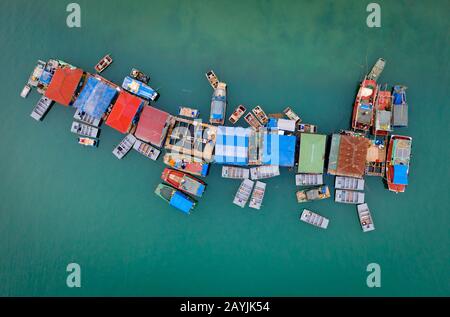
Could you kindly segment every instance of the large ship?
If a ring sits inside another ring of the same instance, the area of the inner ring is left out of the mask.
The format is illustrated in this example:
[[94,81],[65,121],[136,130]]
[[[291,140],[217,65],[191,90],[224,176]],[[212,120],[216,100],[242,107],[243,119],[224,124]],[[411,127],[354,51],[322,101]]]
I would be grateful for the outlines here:
[[360,87],[358,91],[354,105],[353,111],[352,122],[352,127],[354,130],[358,130],[366,132],[370,130],[370,129],[373,124],[373,114],[374,108],[375,98],[377,94],[377,88],[376,81],[365,78],[361,83]]
[[206,185],[204,182],[196,178],[189,174],[179,171],[168,168],[165,168],[161,176],[161,179],[175,188],[189,194],[199,197],[201,197],[205,191]]
[[193,199],[188,196],[180,191],[168,185],[163,184],[159,184],[155,190],[155,194],[164,200],[172,206],[189,215],[194,207],[195,207],[196,203]]
[[410,161],[411,151],[412,138],[408,136],[392,135],[389,144],[387,156],[386,167],[386,179],[389,190],[397,193],[404,192],[408,183],[408,178]]
[[227,98],[226,85],[225,83],[220,82],[214,90],[211,100],[210,123],[215,124],[223,125],[225,120],[227,102]]

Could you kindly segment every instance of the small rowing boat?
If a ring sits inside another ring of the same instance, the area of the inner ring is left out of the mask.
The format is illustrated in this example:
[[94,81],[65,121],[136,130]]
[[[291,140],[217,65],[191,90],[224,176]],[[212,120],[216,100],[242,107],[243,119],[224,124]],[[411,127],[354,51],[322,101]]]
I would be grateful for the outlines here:
[[243,116],[246,111],[246,108],[242,105],[240,105],[236,107],[232,114],[229,118],[229,121],[233,124],[234,124]]
[[111,65],[113,61],[112,57],[108,54],[109,55],[104,56],[97,64],[95,67],[96,72],[99,73],[103,72],[105,69]]

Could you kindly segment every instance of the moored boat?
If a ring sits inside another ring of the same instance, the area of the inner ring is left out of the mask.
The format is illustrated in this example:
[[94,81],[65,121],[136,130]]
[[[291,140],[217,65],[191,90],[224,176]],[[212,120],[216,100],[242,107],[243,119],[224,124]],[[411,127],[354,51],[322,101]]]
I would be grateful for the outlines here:
[[78,144],[91,147],[98,147],[98,140],[87,137],[79,137],[78,140]]
[[33,87],[37,87],[39,82],[39,80],[43,73],[45,68],[46,64],[44,61],[38,60],[37,64],[34,69],[28,80],[28,84]]
[[20,94],[21,97],[26,99],[29,94],[31,90],[31,86],[28,84],[26,84],[22,90]]
[[244,116],[244,120],[252,127],[257,130],[263,126],[261,124],[253,114],[254,113],[249,112],[248,114]]
[[194,118],[194,119],[199,117],[200,113],[198,109],[194,109],[189,107],[181,106],[180,105],[178,113],[181,117],[182,116],[190,118]]
[[257,181],[253,190],[253,192],[250,199],[249,206],[251,208],[259,210],[261,208],[265,193],[266,185],[265,183],[258,181]]
[[249,178],[250,174],[249,170],[250,169],[231,166],[223,166],[222,169],[222,177],[224,178],[237,179],[244,179]]
[[108,67],[112,64],[113,60],[111,56],[109,54],[105,56],[96,64],[95,69],[97,73],[101,73],[102,72]]
[[54,101],[44,96],[42,96],[32,111],[30,115],[32,118],[38,121],[41,120],[48,111],[52,105]]
[[159,156],[161,151],[158,149],[152,146],[151,145],[139,140],[136,140],[133,146],[133,150],[134,149],[141,154],[149,158],[154,161],[156,161]]
[[375,228],[370,211],[366,202],[365,204],[361,204],[357,205],[357,209],[358,215],[363,232],[367,232],[375,230]]
[[122,88],[138,96],[139,97],[149,100],[154,101],[159,98],[159,93],[155,90],[146,84],[133,78],[129,76],[126,76],[122,84]]
[[135,68],[132,68],[131,72],[130,73],[130,77],[131,77],[146,84],[150,81],[150,76],[146,74]]
[[335,183],[335,187],[336,189],[357,190],[364,190],[364,179],[350,177],[342,176],[336,176]]
[[98,138],[97,137],[99,133],[99,129],[88,125],[86,124],[74,121],[72,124],[71,128],[71,132],[74,133],[78,134],[82,136],[94,138]]
[[365,78],[361,83],[355,100],[352,117],[352,127],[354,130],[358,130],[366,132],[372,127],[373,123],[373,114],[374,108],[375,98],[377,94],[377,86],[375,81]]
[[227,98],[226,85],[225,83],[220,82],[214,90],[211,100],[211,105],[210,120],[209,120],[211,124],[216,124],[223,125],[225,120],[227,102]]
[[323,183],[323,174],[302,173],[301,173],[296,175],[295,176],[296,186],[307,186],[322,185]]
[[391,109],[392,99],[391,92],[386,90],[379,90],[377,95],[375,104],[374,123],[372,127],[372,132],[374,135],[383,136],[387,135],[391,130],[391,120],[392,114]]
[[214,72],[215,71],[211,70],[207,72],[206,71],[205,75],[212,88],[215,89],[218,87],[219,82],[218,78]]
[[300,220],[307,223],[320,228],[325,229],[327,228],[330,220],[318,214],[306,209],[304,209],[300,217]]
[[201,160],[188,155],[173,153],[165,153],[163,160],[165,164],[175,169],[189,173],[193,175],[204,177],[208,174],[209,164]]
[[364,203],[365,194],[362,192],[355,191],[351,190],[343,190],[337,189],[335,193],[335,201],[340,203],[355,204],[360,204]]
[[233,203],[237,205],[242,208],[244,208],[249,199],[254,185],[253,181],[248,179],[244,179],[239,187],[237,192],[234,198]]
[[374,65],[372,69],[369,73],[367,77],[369,80],[373,80],[377,81],[379,77],[384,69],[386,63],[384,59],[380,57]]
[[404,127],[408,126],[408,105],[406,101],[406,91],[407,87],[402,85],[396,85],[393,87],[392,102],[392,125],[395,127]]
[[101,119],[98,119],[94,117],[79,109],[76,111],[73,118],[83,123],[87,124],[97,127],[101,124],[100,123]]
[[181,171],[175,170],[169,168],[165,168],[161,176],[161,179],[175,188],[189,194],[199,197],[201,197],[205,191],[206,185],[204,182],[198,179],[187,173]]
[[176,208],[186,214],[190,214],[194,208],[196,204],[194,200],[187,195],[180,191],[168,185],[163,184],[159,184],[155,190],[155,194],[164,200],[172,206]]
[[260,122],[263,125],[267,124],[267,123],[269,120],[268,116],[266,114],[262,108],[262,107],[258,105],[259,106],[254,107],[252,110],[253,113]]
[[410,162],[412,138],[408,136],[392,135],[390,140],[387,154],[386,167],[386,179],[389,190],[397,193],[404,192],[408,183],[408,178]]
[[283,112],[286,116],[287,117],[291,120],[293,120],[297,122],[295,123],[300,123],[302,121],[300,117],[289,107],[286,107],[283,111]]
[[250,168],[250,172],[251,178],[252,180],[256,180],[270,178],[275,177],[280,175],[279,166],[277,165],[262,165],[264,166],[253,167],[255,168]]
[[240,106],[237,106],[229,118],[229,121],[233,124],[234,124],[243,116],[246,111],[246,108],[242,105],[238,105]]
[[119,159],[122,159],[133,147],[136,141],[137,140],[135,136],[131,134],[129,134],[125,136],[125,138],[113,149],[112,153]]
[[328,186],[324,185],[325,186],[320,186],[313,188],[297,191],[296,195],[298,203],[301,203],[316,200],[320,200],[325,199],[330,197],[330,192]]
[[316,133],[317,131],[317,126],[315,125],[310,124],[306,124],[300,123],[298,126],[298,131],[302,133]]

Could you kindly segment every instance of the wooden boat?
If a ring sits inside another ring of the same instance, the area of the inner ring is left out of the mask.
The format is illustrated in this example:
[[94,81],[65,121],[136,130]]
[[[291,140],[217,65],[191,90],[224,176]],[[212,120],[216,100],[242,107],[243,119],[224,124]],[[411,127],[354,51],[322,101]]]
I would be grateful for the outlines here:
[[286,107],[283,111],[283,112],[286,116],[287,117],[291,120],[293,120],[297,122],[295,123],[300,123],[302,121],[300,117],[289,107]]
[[300,220],[307,223],[312,225],[323,229],[327,229],[330,220],[318,214],[306,209],[304,209],[300,217]]
[[244,120],[252,127],[257,130],[262,127],[261,123],[257,120],[255,116],[250,112],[248,114],[244,116]]
[[166,153],[163,159],[164,163],[170,167],[182,171],[198,176],[205,177],[208,173],[209,168],[209,164],[201,160],[188,155],[173,153]]
[[386,168],[386,179],[389,190],[397,193],[404,192],[408,183],[408,178],[410,162],[411,152],[412,138],[408,136],[392,135],[389,143],[387,155]]
[[269,114],[268,115],[269,119],[271,118],[276,119],[280,119],[285,118],[285,114],[283,113],[271,113]]
[[235,204],[242,208],[244,208],[250,196],[254,185],[253,181],[248,179],[244,179],[239,187],[234,199],[233,202]]
[[187,173],[181,171],[175,170],[169,168],[165,168],[161,176],[161,179],[175,188],[184,192],[198,197],[202,196],[205,190],[206,186],[205,182],[202,181]]
[[196,202],[192,198],[180,191],[168,185],[163,184],[159,184],[155,190],[155,194],[161,198],[165,201],[170,205],[176,208],[186,214],[190,214],[196,205]]
[[71,132],[74,133],[79,134],[79,135],[93,138],[97,138],[97,137],[99,133],[99,129],[82,123],[74,121],[72,124],[71,128]]
[[141,154],[149,158],[154,161],[156,161],[159,156],[161,152],[160,150],[152,146],[151,145],[139,140],[136,140],[133,146],[133,150],[134,149]]
[[92,139],[93,138],[83,137],[79,137],[78,140],[78,144],[91,147],[98,147],[98,140]]
[[375,226],[374,226],[371,214],[367,204],[365,203],[357,205],[357,209],[358,215],[363,232],[367,232],[375,230]]
[[264,165],[258,167],[250,168],[250,172],[251,178],[252,180],[256,180],[270,178],[275,177],[280,175],[279,166],[277,165]]
[[101,124],[100,123],[101,120],[89,115],[83,111],[82,111],[79,109],[77,109],[77,110],[75,113],[73,118],[83,123],[91,125],[97,127]]
[[139,70],[135,68],[132,68],[131,73],[130,71],[130,76],[133,78],[146,84],[150,81],[150,76],[147,75]]
[[295,175],[296,185],[297,186],[307,186],[322,185],[323,183],[323,174],[299,173],[301,174],[299,174]]
[[45,68],[46,64],[44,61],[38,60],[37,64],[34,69],[28,80],[28,85],[30,85],[32,87],[37,87],[39,83],[39,80],[43,73]]
[[178,114],[181,116],[187,117],[190,118],[194,118],[194,119],[199,117],[200,113],[198,109],[194,109],[189,107],[181,106],[180,105]]
[[320,200],[325,199],[330,197],[330,192],[328,186],[324,185],[325,186],[320,186],[313,188],[297,191],[296,195],[298,203],[301,203],[316,200]]
[[28,84],[26,84],[22,90],[20,94],[21,97],[26,99],[29,94],[31,90],[31,86]]
[[378,136],[386,136],[392,130],[391,127],[392,114],[391,109],[392,99],[391,92],[386,90],[380,90],[378,87],[378,92],[375,104],[374,123],[372,127],[372,134]]
[[397,85],[393,87],[393,91],[392,98],[393,96],[392,105],[392,125],[395,127],[404,127],[408,126],[408,105],[406,101],[406,92],[407,86]]
[[122,84],[122,88],[133,94],[137,95],[137,96],[148,100],[155,101],[159,98],[159,93],[154,89],[148,85],[129,76],[126,76]]
[[352,117],[352,129],[365,132],[369,131],[373,124],[373,115],[375,99],[377,95],[377,86],[375,81],[365,78],[361,83],[355,100]]
[[125,136],[125,138],[113,149],[112,153],[119,159],[122,159],[133,147],[133,146],[137,140],[135,136],[131,134],[129,134]]
[[364,179],[350,177],[340,176],[336,176],[335,183],[335,187],[336,189],[355,190],[364,190]]
[[96,72],[99,73],[103,72],[105,69],[111,65],[113,61],[112,57],[108,54],[109,55],[104,56],[97,64],[95,67]]
[[231,166],[223,166],[222,169],[222,177],[224,178],[237,179],[244,179],[249,178],[250,174],[249,170],[250,169]]
[[265,193],[266,185],[265,183],[258,181],[257,181],[253,190],[253,192],[250,199],[249,206],[251,208],[259,210],[261,208]]
[[208,81],[214,90],[215,89],[218,87],[219,82],[218,78],[214,72],[215,71],[211,70],[205,73],[205,74]]
[[365,194],[362,192],[355,191],[349,190],[343,190],[337,189],[335,193],[335,201],[340,203],[355,204],[360,204],[364,203]]
[[367,76],[368,79],[371,80],[377,81],[383,70],[384,70],[385,64],[386,63],[384,59],[383,58],[379,58],[375,64],[372,69]]
[[229,118],[229,121],[233,124],[234,124],[243,116],[246,111],[246,108],[242,105],[240,105],[236,107],[232,114]]
[[263,125],[267,124],[267,123],[269,120],[268,116],[266,114],[262,108],[262,107],[258,105],[259,106],[254,107],[252,110],[253,113],[260,122]]
[[54,101],[44,96],[42,96],[32,111],[30,115],[32,118],[38,121],[41,120],[48,111],[52,105]]
[[317,126],[310,124],[304,124],[300,123],[298,126],[298,131],[302,133],[316,133],[317,131]]
[[214,90],[211,100],[211,105],[210,118],[209,120],[211,124],[216,124],[223,125],[225,120],[226,111],[227,103],[227,99],[226,84],[221,82],[220,82]]

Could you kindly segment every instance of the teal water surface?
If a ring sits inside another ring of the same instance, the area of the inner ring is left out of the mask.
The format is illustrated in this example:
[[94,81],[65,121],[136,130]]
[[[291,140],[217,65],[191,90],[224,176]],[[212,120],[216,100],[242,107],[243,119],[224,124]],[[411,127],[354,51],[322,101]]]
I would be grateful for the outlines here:
[[[217,296],[221,295],[274,296],[325,295],[397,296],[450,295],[449,172],[449,35],[449,1],[378,1],[382,9],[382,27],[373,29],[366,27],[366,1],[86,1],[78,1],[82,11],[82,28],[66,27],[66,1],[8,1],[0,1],[1,93],[0,124],[0,295],[39,296],[143,295],[150,296]],[[164,167],[161,160],[155,163],[133,152],[120,162],[110,152],[123,136],[104,125],[99,149],[82,148],[69,130],[74,110],[55,105],[42,123],[28,117],[39,96],[34,93],[25,100],[18,96],[37,59],[60,58],[91,72],[96,62],[107,53],[112,53],[115,63],[103,74],[118,84],[134,65],[151,74],[153,87],[162,92],[157,106],[172,113],[182,104],[198,107],[206,121],[212,91],[203,74],[211,68],[228,84],[229,100],[228,116],[237,103],[252,106],[261,104],[267,112],[279,112],[289,104],[308,123],[317,124],[321,133],[329,134],[349,127],[352,105],[359,80],[377,57],[385,57],[387,65],[381,79],[382,83],[407,85],[410,108],[409,127],[395,131],[413,137],[413,153],[409,187],[405,193],[396,195],[387,191],[380,178],[366,178],[366,197],[376,225],[376,232],[362,234],[354,206],[335,204],[331,199],[301,206],[296,203],[294,174],[283,168],[281,176],[268,180],[264,205],[260,212],[239,208],[231,203],[240,182],[220,178],[221,166],[213,166],[207,179],[208,187],[194,214],[188,217],[172,209],[152,193]],[[323,231],[299,222],[298,217],[304,206],[330,218],[329,230]],[[81,265],[83,287],[75,289],[66,287],[66,265],[72,261]],[[366,266],[373,261],[381,266],[381,288],[368,288]]]

